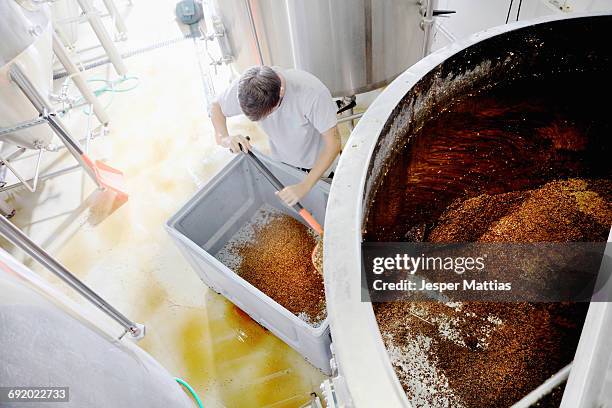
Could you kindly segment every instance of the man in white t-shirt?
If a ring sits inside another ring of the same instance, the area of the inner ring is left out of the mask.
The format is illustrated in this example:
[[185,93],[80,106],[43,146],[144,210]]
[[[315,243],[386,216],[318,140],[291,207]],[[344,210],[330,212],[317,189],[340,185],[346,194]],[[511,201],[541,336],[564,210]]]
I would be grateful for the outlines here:
[[250,151],[251,145],[244,135],[230,135],[226,125],[226,117],[244,114],[251,120],[259,123],[269,138],[272,158],[309,172],[300,183],[287,187],[277,194],[287,204],[292,206],[304,197],[321,177],[327,175],[328,170],[340,152],[340,138],[337,131],[336,106],[329,91],[321,81],[311,74],[297,69],[282,69],[276,67],[258,66],[249,69],[213,102],[210,111],[217,144],[229,147],[234,153]]

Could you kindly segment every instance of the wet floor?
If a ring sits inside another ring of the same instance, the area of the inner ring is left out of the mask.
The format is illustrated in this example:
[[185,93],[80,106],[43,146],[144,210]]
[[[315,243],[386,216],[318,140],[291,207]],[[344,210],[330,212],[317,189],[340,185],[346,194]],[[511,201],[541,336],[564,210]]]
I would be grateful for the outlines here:
[[[214,144],[212,127],[206,115],[198,66],[192,42],[185,41],[124,60],[131,74],[139,77],[139,86],[132,91],[115,95],[107,109],[111,119],[109,135],[92,141],[92,155],[103,158],[125,173],[130,201],[120,206],[112,195],[98,192],[81,173],[68,174],[45,182],[39,192],[31,194],[22,189],[11,193],[10,202],[17,210],[14,222],[59,259],[70,270],[122,312],[134,320],[146,324],[148,335],[139,343],[172,374],[185,379],[198,391],[206,407],[297,407],[309,400],[311,391],[317,392],[324,376],[294,351],[223,298],[207,288],[183,258],[164,229],[164,223],[201,186],[233,156]],[[138,46],[180,34],[173,17],[175,1],[158,1],[154,8],[136,0],[127,20],[131,44]],[[259,130],[242,118],[230,122],[232,131],[250,135],[257,146],[266,150],[265,138]],[[46,158],[43,167],[48,170],[73,161],[68,155],[57,155]],[[74,129],[83,131],[86,116],[75,110],[65,120]],[[106,66],[90,72],[91,77],[114,75]]]

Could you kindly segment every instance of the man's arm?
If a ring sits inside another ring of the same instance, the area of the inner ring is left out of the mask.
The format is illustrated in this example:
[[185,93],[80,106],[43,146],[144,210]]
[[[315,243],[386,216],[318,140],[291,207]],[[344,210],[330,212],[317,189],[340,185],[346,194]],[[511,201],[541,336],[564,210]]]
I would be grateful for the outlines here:
[[[242,151],[246,153],[252,148],[248,140],[243,135],[236,135],[230,136],[227,126],[226,118],[218,102],[212,102],[210,109],[210,114],[212,123],[215,130],[215,140],[217,144],[225,147],[229,147],[232,152],[235,153]],[[240,148],[241,145],[243,149]]]
[[288,186],[276,194],[289,206],[293,206],[307,194],[330,166],[340,152],[341,148],[340,138],[337,130],[337,126],[335,126],[322,134],[324,142],[324,147],[311,170],[307,175],[302,182],[294,185]]

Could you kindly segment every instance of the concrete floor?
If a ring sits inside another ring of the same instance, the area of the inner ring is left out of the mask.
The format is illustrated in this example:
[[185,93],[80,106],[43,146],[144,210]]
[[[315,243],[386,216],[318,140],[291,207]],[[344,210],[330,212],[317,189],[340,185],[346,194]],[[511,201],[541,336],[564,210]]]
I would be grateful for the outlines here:
[[[79,171],[44,182],[35,194],[19,189],[10,193],[9,201],[17,210],[14,222],[82,280],[127,316],[147,325],[147,335],[139,344],[172,373],[187,380],[199,393],[206,407],[297,407],[310,399],[310,392],[317,391],[324,376],[290,348],[203,284],[175,247],[162,225],[186,200],[233,156],[214,144],[212,126],[206,115],[199,70],[192,41],[183,42],[126,59],[129,74],[139,77],[139,86],[132,91],[115,95],[107,110],[111,120],[108,135],[92,140],[92,157],[108,159],[108,163],[124,172],[129,192],[129,201],[118,207],[112,194],[101,192]],[[125,49],[176,37],[180,32],[174,20],[174,0],[150,2],[135,0],[128,15],[129,41],[119,45]],[[250,122],[239,118],[231,121],[231,130],[250,135],[257,146],[266,151],[266,137]],[[70,155],[49,153],[42,164],[46,172],[74,162]],[[69,127],[82,137],[88,117],[75,109],[65,119]],[[109,65],[86,72],[89,78],[116,78]],[[80,301],[65,285],[41,271],[50,280],[72,297]],[[31,172],[31,157],[20,165]],[[88,42],[79,40],[79,46],[86,46]]]

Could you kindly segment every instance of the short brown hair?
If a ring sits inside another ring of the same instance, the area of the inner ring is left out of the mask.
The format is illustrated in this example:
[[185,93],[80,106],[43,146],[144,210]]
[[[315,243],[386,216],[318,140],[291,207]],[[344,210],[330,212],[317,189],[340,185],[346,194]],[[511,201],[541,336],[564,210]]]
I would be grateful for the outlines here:
[[238,91],[238,97],[241,109],[248,118],[253,121],[258,121],[268,114],[278,105],[280,98],[281,80],[278,74],[271,68],[267,66],[256,66],[246,70],[239,80]]

